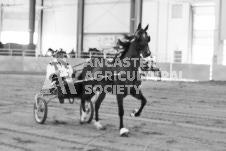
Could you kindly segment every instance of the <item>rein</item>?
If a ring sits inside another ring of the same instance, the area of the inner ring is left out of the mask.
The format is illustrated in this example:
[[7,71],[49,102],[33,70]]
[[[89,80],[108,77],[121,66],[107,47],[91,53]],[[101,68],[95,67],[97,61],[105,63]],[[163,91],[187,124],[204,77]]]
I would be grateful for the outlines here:
[[79,64],[72,66],[72,68],[79,66],[86,63],[86,62],[86,61]]

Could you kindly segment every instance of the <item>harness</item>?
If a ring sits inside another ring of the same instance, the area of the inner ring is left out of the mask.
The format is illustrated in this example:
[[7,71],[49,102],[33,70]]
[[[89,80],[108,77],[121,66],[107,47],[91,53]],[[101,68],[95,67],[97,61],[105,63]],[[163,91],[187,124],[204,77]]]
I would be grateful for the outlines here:
[[57,64],[63,65],[67,70],[69,68],[67,67],[69,64],[63,61],[59,61],[57,62],[51,62],[49,63],[52,67],[53,65],[56,71],[57,69],[58,71]]

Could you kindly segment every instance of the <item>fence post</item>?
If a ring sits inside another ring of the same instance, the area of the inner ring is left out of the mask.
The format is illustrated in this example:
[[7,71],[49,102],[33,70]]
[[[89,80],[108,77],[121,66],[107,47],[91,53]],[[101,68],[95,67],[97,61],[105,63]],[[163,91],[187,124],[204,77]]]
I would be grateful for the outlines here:
[[102,53],[104,54],[104,59],[106,59],[106,52]]
[[25,49],[22,49],[22,55],[24,58],[25,54]]
[[212,57],[210,65],[210,72],[209,70],[210,74],[209,80],[213,80],[213,66],[214,58]]

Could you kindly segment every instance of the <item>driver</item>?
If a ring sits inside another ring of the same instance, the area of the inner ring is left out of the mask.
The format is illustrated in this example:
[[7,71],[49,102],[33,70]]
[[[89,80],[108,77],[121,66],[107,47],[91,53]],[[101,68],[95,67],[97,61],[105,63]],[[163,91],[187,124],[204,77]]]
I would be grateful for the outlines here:
[[57,92],[58,98],[61,104],[64,103],[64,94],[66,94],[66,91],[64,85],[64,81],[68,82],[72,82],[72,76],[73,70],[71,65],[67,63],[64,55],[66,55],[65,54],[59,51],[52,51],[54,50],[50,51],[51,55],[51,60],[49,64],[47,65],[46,74],[46,79],[50,80],[52,81],[50,91],[53,92]]

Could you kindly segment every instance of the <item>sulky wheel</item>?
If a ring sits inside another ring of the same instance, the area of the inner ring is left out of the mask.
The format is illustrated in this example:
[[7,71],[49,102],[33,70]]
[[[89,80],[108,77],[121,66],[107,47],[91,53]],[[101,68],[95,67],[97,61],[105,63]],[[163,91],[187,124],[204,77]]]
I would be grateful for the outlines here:
[[[90,123],[91,122],[93,118],[94,110],[92,101],[86,101],[85,104],[86,113],[85,111],[85,117],[83,117],[84,118],[82,122],[81,120],[81,124],[84,123]],[[82,105],[80,105],[80,118],[82,118],[82,110]]]
[[45,124],[44,123],[47,117],[48,107],[47,109],[47,104],[45,100],[41,98],[37,98],[37,106],[35,101],[34,106],[34,117],[37,123],[41,124]]

